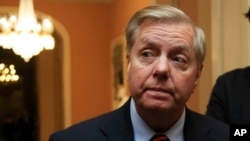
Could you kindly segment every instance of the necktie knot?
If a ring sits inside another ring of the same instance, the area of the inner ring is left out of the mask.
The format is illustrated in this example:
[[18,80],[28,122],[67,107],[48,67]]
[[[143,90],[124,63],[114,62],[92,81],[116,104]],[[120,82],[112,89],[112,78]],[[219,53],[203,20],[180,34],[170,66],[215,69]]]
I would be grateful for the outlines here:
[[166,135],[162,134],[156,134],[148,141],[170,141]]

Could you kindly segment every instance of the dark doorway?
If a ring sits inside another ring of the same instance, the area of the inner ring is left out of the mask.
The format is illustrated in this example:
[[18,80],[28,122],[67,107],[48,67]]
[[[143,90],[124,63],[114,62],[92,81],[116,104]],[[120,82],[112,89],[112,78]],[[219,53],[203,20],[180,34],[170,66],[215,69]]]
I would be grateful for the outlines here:
[[[0,63],[3,63],[7,65],[13,64],[15,66],[16,72],[20,77],[19,81],[11,83],[0,82],[0,141],[37,141],[37,131],[38,127],[37,120],[38,115],[37,106],[37,102],[36,79],[36,58],[34,57],[27,63],[19,56],[15,55],[12,50],[4,49],[0,46]],[[31,133],[32,139],[23,139]],[[7,137],[10,136],[10,138]]]

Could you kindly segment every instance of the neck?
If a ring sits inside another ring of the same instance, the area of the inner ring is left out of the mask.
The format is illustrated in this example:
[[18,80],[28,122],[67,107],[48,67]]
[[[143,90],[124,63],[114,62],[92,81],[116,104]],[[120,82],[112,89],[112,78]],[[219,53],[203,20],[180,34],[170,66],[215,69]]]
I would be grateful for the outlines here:
[[166,111],[148,110],[140,110],[138,107],[137,110],[138,113],[145,122],[156,132],[165,132],[170,128],[181,118],[182,114],[183,114],[184,108],[183,108],[179,110],[170,111]]

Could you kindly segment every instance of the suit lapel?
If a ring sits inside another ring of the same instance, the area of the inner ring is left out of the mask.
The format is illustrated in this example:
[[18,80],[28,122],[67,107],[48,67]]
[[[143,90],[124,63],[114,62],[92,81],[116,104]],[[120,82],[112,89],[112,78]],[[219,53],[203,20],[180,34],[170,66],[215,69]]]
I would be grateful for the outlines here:
[[107,138],[107,141],[133,141],[134,136],[133,131],[130,115],[130,100],[128,100],[123,106],[114,112],[113,113],[110,117],[114,120],[108,122],[102,127],[100,127],[101,131],[104,133]]
[[202,125],[198,124],[203,122],[197,121],[198,120],[199,120],[193,112],[188,109],[187,109],[185,122],[184,127],[184,135],[185,141],[209,141],[209,137],[208,136],[210,131],[211,130],[205,127],[201,127]]

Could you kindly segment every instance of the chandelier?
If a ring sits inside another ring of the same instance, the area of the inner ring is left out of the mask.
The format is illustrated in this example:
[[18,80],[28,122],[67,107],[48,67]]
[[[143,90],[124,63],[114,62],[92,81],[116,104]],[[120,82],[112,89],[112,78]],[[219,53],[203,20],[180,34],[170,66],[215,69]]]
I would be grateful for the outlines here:
[[14,65],[12,64],[8,66],[3,63],[0,63],[0,82],[4,82],[6,83],[11,82],[15,82],[19,80],[19,75],[16,74],[16,71]]
[[20,0],[18,15],[17,17],[17,14],[9,13],[0,15],[0,46],[1,46],[5,49],[12,49],[15,54],[19,55],[23,58],[25,62],[27,62],[34,56],[38,55],[41,51],[46,50],[50,50],[54,49],[55,43],[54,39],[52,35],[53,31],[53,26],[52,22],[49,17],[45,17],[38,19],[36,17],[33,5],[33,0]]

